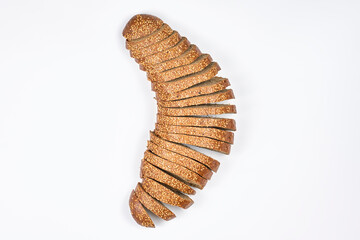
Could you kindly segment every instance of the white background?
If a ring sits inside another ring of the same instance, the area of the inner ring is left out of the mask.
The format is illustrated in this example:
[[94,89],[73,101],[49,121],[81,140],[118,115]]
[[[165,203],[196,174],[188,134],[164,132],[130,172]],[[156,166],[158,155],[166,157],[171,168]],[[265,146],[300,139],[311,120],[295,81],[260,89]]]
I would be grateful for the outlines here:
[[[360,124],[360,46],[360,1],[126,1],[69,1],[40,1],[0,0],[0,240],[19,239],[53,240],[62,239],[260,239],[325,239],[360,240]],[[157,229],[146,229],[138,226],[131,217],[128,207],[129,194],[139,180],[139,165],[149,137],[148,131],[154,127],[156,104],[145,74],[129,56],[121,32],[127,21],[136,13],[148,13],[157,15],[218,62],[222,68],[220,76],[229,77],[236,96],[238,130],[232,152],[229,156],[214,155],[223,163],[205,189],[193,197],[195,203],[189,210],[175,209],[177,218],[169,222],[156,221]]]

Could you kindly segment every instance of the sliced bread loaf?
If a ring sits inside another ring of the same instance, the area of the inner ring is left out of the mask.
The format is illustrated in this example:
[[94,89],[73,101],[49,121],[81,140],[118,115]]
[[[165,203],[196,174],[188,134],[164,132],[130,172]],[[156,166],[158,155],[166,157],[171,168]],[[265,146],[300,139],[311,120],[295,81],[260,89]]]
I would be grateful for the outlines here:
[[234,95],[232,89],[227,89],[217,92],[213,93],[199,96],[196,96],[179,100],[171,101],[158,101],[158,104],[163,107],[184,107],[198,105],[221,102],[230,99],[234,99]]
[[147,150],[144,154],[144,159],[153,165],[165,171],[170,173],[184,181],[192,186],[196,187],[200,189],[203,189],[207,182],[207,180],[196,173],[180,165],[173,162],[169,161],[154,154]]
[[157,130],[169,133],[183,134],[188,135],[204,137],[210,138],[225,142],[232,144],[233,144],[234,138],[234,134],[231,132],[225,130],[215,129],[217,128],[197,127],[181,126],[171,125],[161,124],[157,123],[155,127],[156,127]]
[[197,48],[197,46],[192,44],[184,53],[177,57],[166,61],[164,61],[155,65],[151,65],[146,69],[141,69],[143,70],[147,70],[150,74],[158,72],[162,72],[170,69],[189,64],[193,62],[201,55],[201,51]]
[[179,179],[169,173],[162,170],[148,162],[144,160],[143,160],[141,164],[141,170],[140,177],[142,178],[146,177],[151,178],[166,185],[167,185],[172,188],[182,192],[186,194],[193,195],[197,192],[196,191],[186,184],[186,183]]
[[179,92],[173,93],[165,93],[161,94],[157,93],[156,98],[161,101],[170,101],[183,99],[201,95],[209,94],[220,91],[226,89],[226,87],[230,86],[230,82],[225,78],[218,77],[214,77],[204,82],[200,83]]
[[187,50],[190,46],[190,42],[184,37],[182,37],[180,41],[174,46],[168,49],[153,54],[142,58],[136,58],[135,61],[141,65],[143,66],[139,68],[142,68],[147,69],[147,65],[152,65],[163,62],[164,61],[175,58],[179,56]]
[[180,66],[161,72],[150,74],[147,75],[149,80],[153,82],[164,82],[173,80],[190,74],[198,72],[202,70],[212,62],[212,59],[209,54],[201,54],[196,60],[189,64]]
[[209,138],[203,137],[194,136],[182,134],[176,134],[164,132],[159,130],[155,129],[155,134],[166,140],[179,143],[192,145],[195,146],[204,148],[216,151],[226,154],[230,154],[231,145],[228,143]]
[[236,124],[234,119],[221,118],[211,117],[179,117],[167,116],[159,114],[157,114],[157,122],[160,124],[172,125],[187,126],[208,127],[213,127],[218,128],[235,131],[236,129]]
[[206,105],[202,105],[192,106],[180,108],[168,108],[162,107],[158,105],[158,113],[163,115],[170,116],[196,116],[215,115],[231,113],[236,113],[236,109],[235,105],[223,104],[208,104]]
[[202,70],[198,72],[178,78],[174,80],[165,82],[153,82],[152,85],[152,89],[155,91],[159,92],[160,94],[165,93],[172,93],[181,91],[197,84],[208,80],[214,77],[218,72],[221,68],[220,67],[216,62],[212,62],[212,63]]
[[181,144],[176,143],[162,138],[158,136],[153,132],[150,132],[150,140],[158,145],[159,145],[167,149],[177,153],[193,159],[204,164],[205,165],[215,172],[218,170],[220,163],[216,160],[200,152]]
[[146,227],[150,227],[154,228],[155,226],[152,220],[141,203],[140,202],[136,195],[134,189],[131,193],[129,200],[129,205],[131,214],[134,219],[138,224],[143,226]]
[[143,206],[156,215],[161,218],[167,221],[172,219],[175,218],[175,214],[172,212],[160,202],[154,198],[152,197],[145,191],[140,183],[138,183],[135,190],[135,193],[138,199]]
[[173,31],[170,27],[170,26],[164,23],[161,27],[149,35],[135,40],[129,41],[127,39],[126,44],[126,48],[130,50],[140,49],[151,45],[164,39],[170,35]]
[[209,179],[210,179],[212,175],[212,171],[204,165],[192,159],[176,153],[168,150],[150,141],[148,141],[148,145],[147,146],[149,151],[150,151],[156,155],[167,160],[178,164],[185,167],[190,170],[198,174],[204,178]]
[[179,192],[176,192],[170,189],[164,185],[156,181],[149,178],[144,178],[142,184],[141,184],[144,190],[150,195],[154,198],[164,203],[170,204],[171,205],[180,207],[186,209],[190,207],[193,203],[193,200],[189,197]]

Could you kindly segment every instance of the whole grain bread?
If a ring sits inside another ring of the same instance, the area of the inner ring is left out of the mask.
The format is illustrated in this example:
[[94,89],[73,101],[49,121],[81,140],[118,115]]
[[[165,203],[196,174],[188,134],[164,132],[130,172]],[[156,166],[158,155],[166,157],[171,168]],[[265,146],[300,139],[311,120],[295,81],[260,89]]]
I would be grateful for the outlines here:
[[176,153],[168,150],[165,148],[150,141],[148,141],[148,145],[147,146],[149,151],[158,156],[167,160],[175,163],[185,167],[190,170],[198,174],[204,178],[209,179],[211,178],[212,174],[211,170],[204,165],[192,159]]
[[208,54],[202,54],[194,61],[186,65],[179,66],[165,71],[156,73],[148,74],[148,79],[153,82],[165,82],[173,80],[190,74],[198,72],[202,70],[212,62],[212,57]]
[[197,192],[196,191],[186,184],[183,180],[179,179],[167,172],[153,165],[144,159],[141,164],[141,170],[140,177],[142,178],[147,177],[155,180],[169,186],[170,187],[186,194],[193,195]]
[[234,95],[232,89],[226,89],[218,92],[213,93],[199,96],[196,96],[184,99],[172,101],[158,101],[158,104],[163,107],[183,107],[199,105],[221,102],[226,100],[233,99],[234,99]]
[[213,128],[194,127],[184,126],[169,125],[156,123],[155,127],[157,130],[169,133],[183,134],[188,135],[204,137],[210,138],[233,144],[234,138],[234,134],[231,132],[224,130]]
[[220,91],[226,89],[226,87],[230,86],[230,83],[228,79],[219,77],[213,77],[211,79],[201,83],[195,85],[191,87],[181,91],[173,93],[156,93],[156,99],[162,101],[171,101],[183,99],[202,95],[209,94]]
[[207,127],[212,127],[229,130],[235,131],[236,129],[236,123],[234,119],[221,118],[211,117],[195,117],[191,116],[187,117],[165,116],[166,115],[157,114],[157,122],[160,124],[172,125],[185,126]]
[[145,14],[137,14],[129,20],[124,29],[122,33],[125,38],[130,41],[144,37],[150,34],[158,29],[163,25],[163,21],[157,17],[151,15]]
[[192,44],[186,51],[179,56],[175,58],[167,60],[157,64],[153,65],[149,65],[147,69],[141,68],[143,70],[147,70],[149,74],[166,71],[167,70],[181,66],[189,64],[193,62],[201,55],[201,51],[199,50],[197,46]]
[[175,218],[175,214],[172,212],[160,202],[154,198],[152,197],[145,191],[140,183],[138,183],[135,189],[135,193],[140,203],[150,211],[159,217],[167,221],[172,219]]
[[130,195],[129,202],[130,211],[132,216],[137,223],[145,227],[150,227],[154,228],[155,226],[152,220],[141,203],[140,202],[136,195],[134,190],[133,190]]
[[156,181],[149,178],[144,178],[141,185],[142,185],[144,190],[150,195],[154,198],[164,203],[170,204],[171,205],[180,207],[186,209],[190,207],[193,203],[193,200],[189,197],[179,192],[176,192],[172,190],[164,185]]
[[164,132],[159,130],[155,129],[155,134],[166,140],[183,144],[187,144],[195,146],[200,147],[219,152],[226,154],[230,154],[231,145],[228,143],[209,138],[182,134],[176,134]]
[[144,159],[153,165],[167,172],[172,174],[178,178],[191,185],[197,188],[202,189],[204,188],[207,182],[207,180],[196,173],[180,165],[173,162],[167,160],[156,155],[149,151],[144,152]]
[[158,105],[158,113],[163,115],[170,116],[196,116],[215,115],[232,113],[236,113],[236,109],[235,105],[225,104],[207,104],[205,105],[199,105],[186,107],[178,108],[168,108],[162,107]]
[[220,163],[216,160],[211,157],[193,149],[181,144],[170,141],[160,137],[161,136],[157,136],[154,132],[150,132],[150,140],[158,145],[159,145],[167,149],[182,155],[193,159],[205,165],[215,172],[217,171],[220,165]]
[[164,23],[161,27],[149,35],[146,36],[132,41],[126,40],[126,48],[130,50],[132,50],[144,48],[162,40],[169,36],[173,31],[170,27],[170,26]]

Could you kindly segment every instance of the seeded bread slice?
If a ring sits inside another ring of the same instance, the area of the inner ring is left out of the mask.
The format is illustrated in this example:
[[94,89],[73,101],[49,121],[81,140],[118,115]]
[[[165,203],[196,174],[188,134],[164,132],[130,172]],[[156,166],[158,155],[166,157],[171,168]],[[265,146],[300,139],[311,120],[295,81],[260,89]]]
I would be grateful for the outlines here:
[[218,128],[235,131],[236,129],[236,124],[234,119],[219,118],[211,117],[177,117],[167,116],[159,114],[157,114],[157,121],[159,124],[172,125],[187,126],[208,127],[213,127]]
[[134,219],[138,224],[146,227],[150,227],[154,228],[155,226],[152,220],[137,197],[134,190],[131,193],[129,201],[129,205],[131,214]]
[[200,189],[203,189],[207,182],[207,180],[196,173],[180,165],[167,160],[158,156],[154,154],[147,150],[144,154],[144,159],[155,166],[165,171],[170,173],[179,178],[190,185],[196,187]]
[[170,48],[163,51],[152,54],[142,58],[138,58],[134,60],[141,65],[146,69],[147,64],[148,65],[152,65],[171,59],[175,58],[179,56],[187,50],[190,46],[190,42],[184,37],[182,37],[180,41],[177,44]]
[[199,50],[197,46],[192,44],[184,53],[177,57],[166,61],[164,61],[155,65],[149,65],[146,69],[141,67],[140,66],[141,70],[145,70],[149,72],[151,75],[151,73],[162,72],[170,69],[189,64],[193,62],[201,55],[201,51]]
[[159,217],[167,221],[172,219],[175,218],[175,214],[172,212],[160,202],[152,197],[145,191],[140,183],[138,183],[135,190],[135,193],[139,200],[142,205],[150,211]]
[[190,74],[198,72],[202,70],[212,62],[212,59],[209,54],[202,54],[202,55],[198,57],[195,61],[186,65],[181,66],[167,70],[162,72],[150,74],[148,74],[148,79],[153,82],[165,82],[173,80]]
[[165,93],[171,93],[178,92],[191,87],[199,83],[204,82],[216,76],[216,75],[221,68],[220,67],[216,62],[212,62],[212,63],[202,70],[201,71],[184,76],[171,81],[163,82],[153,82],[152,85],[152,90],[159,92],[160,94]]
[[170,101],[183,99],[201,95],[209,94],[217,92],[226,89],[226,87],[230,86],[230,83],[228,79],[219,77],[214,77],[209,80],[195,85],[187,89],[183,90],[179,92],[173,93],[156,94],[156,98],[161,101]]
[[216,160],[200,152],[190,148],[184,145],[169,141],[158,136],[153,132],[150,132],[150,140],[158,145],[163,147],[169,150],[198,161],[202,163],[208,167],[215,172],[218,170],[220,163]]
[[144,37],[150,34],[158,29],[163,25],[163,21],[157,17],[151,15],[145,14],[137,14],[129,20],[124,29],[122,33],[125,38],[130,41]]
[[170,189],[158,182],[149,178],[144,178],[142,184],[144,190],[150,195],[154,198],[164,203],[170,204],[171,205],[180,207],[186,209],[190,207],[193,204],[193,200],[189,197],[179,192],[176,192]]
[[160,52],[169,48],[170,48],[175,45],[180,41],[181,37],[179,33],[175,31],[173,33],[166,38],[147,47],[139,49],[135,49],[130,51],[130,56],[134,58],[141,58]]
[[226,89],[218,92],[199,96],[192,97],[184,99],[172,101],[164,101],[158,100],[158,104],[163,107],[183,107],[199,105],[220,102],[231,99],[234,99],[234,95],[232,89]]
[[130,50],[140,49],[151,45],[164,39],[168,37],[173,31],[170,26],[164,23],[160,28],[149,35],[135,40],[129,41],[127,39],[126,44],[126,48]]
[[158,113],[163,115],[170,116],[194,116],[215,115],[232,113],[236,113],[236,109],[235,105],[225,104],[208,104],[206,105],[202,105],[192,106],[180,108],[168,108],[162,107],[158,105]]
[[232,144],[233,144],[234,138],[234,134],[231,132],[214,128],[191,127],[185,126],[165,125],[163,124],[156,123],[156,126],[155,126],[157,130],[169,133],[182,134],[196,136],[205,137],[214,139]]
[[182,134],[176,134],[164,132],[159,130],[155,129],[155,134],[162,138],[166,140],[183,144],[187,144],[212,150],[220,152],[225,154],[229,154],[230,153],[231,145],[228,143],[209,138],[203,137],[194,136]]
[[197,192],[189,186],[187,184],[168,173],[162,170],[148,162],[144,160],[143,160],[141,164],[141,170],[140,177],[142,178],[147,177],[155,180],[169,186],[170,187],[186,194],[193,195]]
[[212,175],[212,171],[204,165],[192,159],[168,150],[152,142],[148,141],[148,145],[147,146],[148,150],[155,154],[156,155],[167,160],[178,164],[185,167],[190,170],[198,174],[204,178],[209,179],[210,179]]

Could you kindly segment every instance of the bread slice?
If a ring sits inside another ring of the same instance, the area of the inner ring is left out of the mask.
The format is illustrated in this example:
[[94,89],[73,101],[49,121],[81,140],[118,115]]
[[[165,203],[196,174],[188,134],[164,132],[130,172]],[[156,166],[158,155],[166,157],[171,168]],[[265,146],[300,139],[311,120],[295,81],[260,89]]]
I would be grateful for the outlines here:
[[189,64],[193,62],[201,55],[201,51],[199,50],[197,46],[192,44],[184,53],[177,57],[166,61],[164,61],[155,65],[151,65],[146,69],[140,68],[143,70],[147,70],[150,74],[153,73],[162,72],[170,69]]
[[232,144],[233,144],[234,138],[234,134],[231,132],[214,128],[193,127],[185,126],[168,125],[156,123],[155,127],[157,130],[169,133],[182,134],[196,136],[205,137],[214,139]]
[[232,113],[236,113],[236,109],[235,105],[225,104],[209,104],[205,105],[199,105],[180,108],[168,108],[162,107],[158,105],[158,113],[163,115],[170,116],[196,116],[215,115]]
[[180,41],[177,44],[170,48],[147,56],[142,58],[136,58],[135,61],[141,65],[143,66],[139,68],[142,68],[147,69],[147,65],[152,65],[163,62],[164,61],[175,58],[179,56],[187,50],[190,46],[190,42],[184,37],[182,37]]
[[190,74],[198,72],[202,70],[212,62],[212,59],[209,54],[202,54],[202,55],[198,57],[195,61],[186,65],[181,66],[170,69],[162,72],[150,74],[147,75],[149,80],[153,82],[165,82],[173,80]]
[[140,183],[138,183],[135,190],[135,193],[138,199],[143,206],[156,215],[161,218],[167,221],[172,219],[175,218],[175,214],[172,212],[160,202],[152,197],[145,191]]
[[170,187],[186,194],[193,195],[197,192],[189,186],[187,184],[168,173],[162,170],[148,162],[144,160],[143,160],[141,164],[141,170],[140,177],[142,178],[147,177],[155,180],[169,186]]
[[183,99],[201,95],[209,94],[217,92],[226,89],[230,84],[229,80],[225,78],[217,77],[216,77],[211,78],[211,79],[201,83],[195,85],[187,89],[174,93],[167,93],[161,94],[157,93],[155,98],[161,101],[171,101]]
[[209,138],[203,137],[194,136],[182,134],[176,134],[164,132],[159,130],[155,129],[155,134],[162,138],[167,140],[170,141],[183,144],[187,144],[191,145],[208,149],[226,154],[230,154],[231,145],[228,143]]
[[130,50],[132,50],[144,48],[162,40],[168,37],[173,31],[170,26],[165,23],[161,26],[161,27],[149,35],[142,38],[137,39],[132,41],[126,41],[126,48]]
[[207,127],[213,127],[218,128],[235,131],[236,129],[236,123],[234,119],[221,118],[209,117],[177,117],[167,116],[159,114],[157,114],[157,122],[160,124],[171,125],[186,126]]
[[198,174],[204,178],[209,179],[210,179],[212,175],[212,171],[204,165],[192,159],[176,153],[168,150],[150,141],[148,141],[148,143],[147,147],[149,151],[158,156],[167,160],[175,163],[185,167],[190,170]]
[[234,99],[234,95],[232,89],[226,89],[218,92],[199,96],[196,96],[184,99],[172,101],[164,101],[160,100],[159,99],[158,104],[163,107],[183,107],[199,105],[220,102],[231,99]]
[[152,220],[137,197],[134,190],[131,193],[129,200],[129,205],[131,214],[134,219],[138,224],[143,226],[146,227],[150,227],[154,228],[155,226]]
[[153,82],[152,85],[152,90],[156,91],[160,93],[171,93],[178,92],[185,89],[189,88],[197,84],[208,80],[216,76],[216,75],[221,68],[220,67],[216,62],[212,62],[212,63],[202,70],[198,72],[178,78],[174,80],[165,82]]
[[163,147],[169,150],[193,159],[205,165],[215,172],[218,170],[220,163],[216,160],[202,153],[188,147],[184,145],[169,141],[158,136],[153,132],[150,132],[150,140],[158,145]]
[[153,165],[167,172],[172,174],[188,184],[192,186],[196,187],[200,189],[203,189],[207,182],[207,180],[196,173],[180,165],[167,160],[158,156],[157,156],[149,151],[144,152],[144,159]]
[[150,34],[158,29],[163,25],[163,21],[157,17],[151,15],[145,14],[137,14],[129,20],[124,29],[122,33],[125,38],[130,41],[144,37]]
[[139,49],[135,49],[130,51],[130,56],[134,58],[141,58],[160,52],[169,48],[170,48],[175,45],[180,41],[181,37],[179,33],[175,31],[173,33],[166,38],[147,47]]
[[193,204],[193,200],[189,197],[179,192],[176,192],[170,189],[158,182],[149,178],[144,178],[142,184],[144,190],[150,195],[154,198],[164,203],[170,204],[171,205],[180,207],[186,209],[190,207]]

